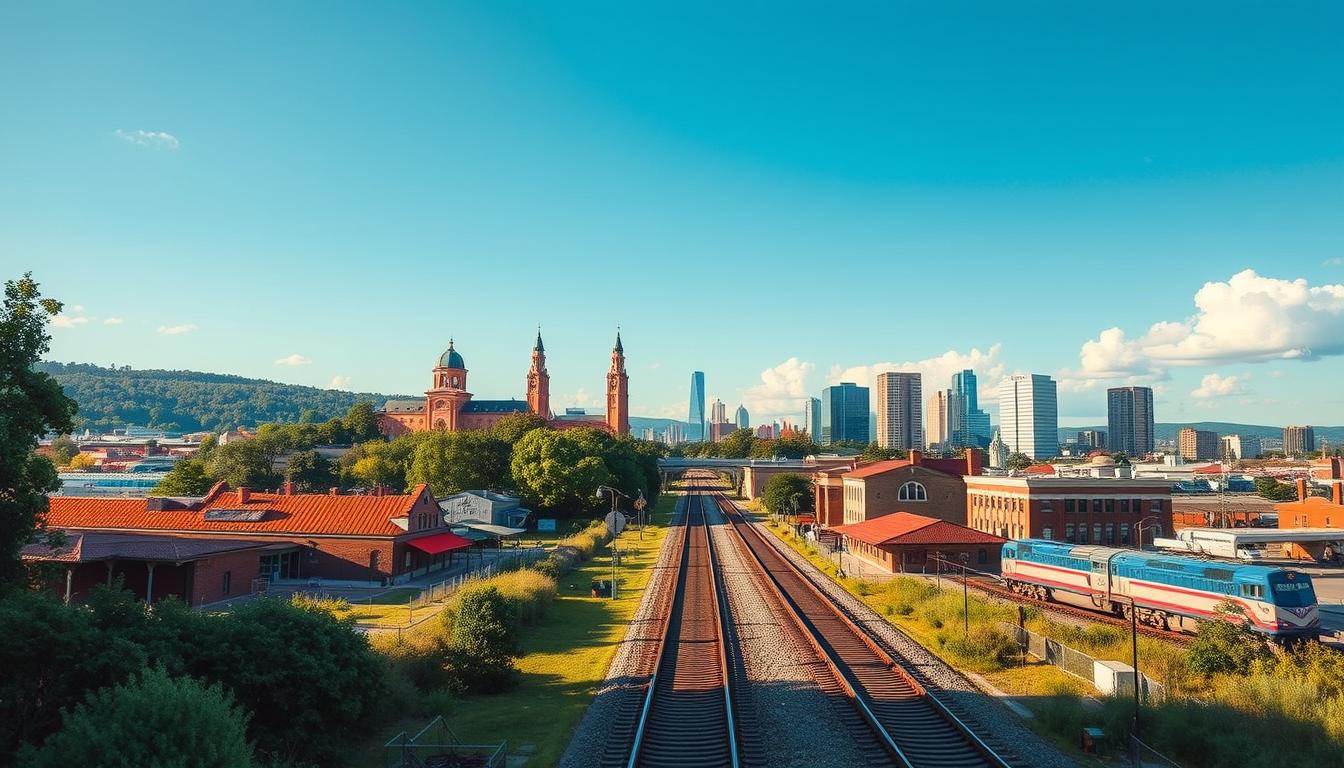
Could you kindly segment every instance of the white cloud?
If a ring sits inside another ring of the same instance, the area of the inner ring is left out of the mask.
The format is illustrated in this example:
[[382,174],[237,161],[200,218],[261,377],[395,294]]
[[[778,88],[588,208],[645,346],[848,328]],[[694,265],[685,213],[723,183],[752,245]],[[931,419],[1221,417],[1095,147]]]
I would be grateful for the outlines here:
[[988,401],[993,399],[993,394],[1007,372],[1001,358],[1002,344],[994,344],[984,351],[974,348],[965,353],[954,350],[950,350],[936,357],[917,361],[875,363],[841,369],[838,365],[833,367],[827,377],[828,383],[853,382],[861,386],[872,386],[878,374],[891,371],[917,372],[921,374],[921,384],[926,399],[931,392],[950,387],[952,375],[966,369],[973,369],[976,374],[982,409]]
[[1087,380],[1137,377],[1150,380],[1163,378],[1165,367],[1205,365],[1229,362],[1263,362],[1273,360],[1306,360],[1344,354],[1344,284],[1309,285],[1305,279],[1289,280],[1265,277],[1247,268],[1223,282],[1208,282],[1193,296],[1197,313],[1181,321],[1164,320],[1152,324],[1145,335],[1130,340],[1121,328],[1109,328],[1081,346],[1079,371],[1064,373],[1065,377]]
[[114,134],[121,140],[143,147],[159,149],[177,150],[180,145],[179,139],[170,133],[159,131],[131,130],[117,129]]
[[178,335],[188,333],[197,330],[198,326],[194,324],[181,324],[169,326],[158,326],[157,333],[165,335]]
[[82,305],[75,305],[71,308],[73,312],[81,314],[85,313],[85,307]]
[[83,316],[62,315],[51,316],[48,323],[55,328],[74,328],[80,325],[86,324],[90,319]]
[[1204,376],[1201,381],[1200,386],[1190,393],[1192,397],[1199,399],[1208,399],[1240,394],[1244,393],[1243,381],[1244,377],[1239,377],[1235,375],[1223,376],[1216,373],[1211,373]]
[[596,405],[598,401],[591,397],[584,388],[579,388],[575,393],[567,395],[563,395],[560,401],[562,407],[586,407],[592,405]]
[[295,353],[279,359],[275,360],[275,364],[280,365],[295,366],[311,364],[312,360],[302,355]]
[[346,390],[350,388],[351,381],[351,377],[346,375],[334,375],[329,385],[329,388]]
[[760,375],[761,383],[742,390],[741,399],[754,420],[759,422],[775,416],[793,416],[795,421],[803,410],[803,400],[810,395],[808,380],[815,370],[815,364],[792,357],[777,365],[766,369]]
[[1322,266],[1344,266],[1344,257],[1333,257],[1326,260],[1322,262]]
[[124,320],[119,317],[109,317],[103,320],[103,325],[111,326],[115,325],[119,325],[123,324]]

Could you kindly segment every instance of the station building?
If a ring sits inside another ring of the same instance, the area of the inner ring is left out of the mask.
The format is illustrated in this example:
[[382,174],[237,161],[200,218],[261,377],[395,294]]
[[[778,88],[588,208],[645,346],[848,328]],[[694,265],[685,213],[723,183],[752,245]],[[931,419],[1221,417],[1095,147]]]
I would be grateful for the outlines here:
[[1140,523],[1145,543],[1172,530],[1172,496],[1169,482],[1158,479],[1103,479],[1083,477],[981,477],[965,477],[970,527],[1008,539],[1041,538],[1069,542],[1123,547],[1136,545]]
[[975,570],[999,573],[1001,546],[1007,539],[944,520],[903,512],[896,512],[865,521],[841,526],[833,530],[845,538],[845,548],[851,555],[891,573],[924,573],[937,571],[939,558],[964,565]]
[[977,449],[968,449],[962,459],[941,459],[925,458],[919,450],[910,450],[908,459],[877,462],[855,468],[841,476],[841,490],[843,502],[843,523],[848,526],[901,511],[962,525],[967,523],[967,478],[982,475],[982,455]]
[[[1344,483],[1334,482],[1330,484],[1331,497],[1309,496],[1307,478],[1297,478],[1298,501],[1278,503],[1274,506],[1278,514],[1278,528],[1283,529],[1314,529],[1319,530],[1340,529],[1340,539],[1344,542]],[[1285,544],[1285,555],[1296,558],[1318,557],[1323,553],[1320,548],[1297,543]]]
[[116,498],[63,496],[50,498],[46,527],[66,534],[66,544],[53,548],[38,542],[24,548],[23,559],[66,571],[59,586],[72,599],[99,583],[109,583],[121,575],[127,588],[151,602],[173,595],[195,606],[248,594],[262,582],[327,583],[369,585],[394,584],[452,566],[455,553],[470,547],[471,542],[446,528],[442,509],[424,484],[404,495],[380,492],[364,495],[294,493],[292,483],[277,492],[259,492],[246,488],[230,490],[221,481],[203,497]]

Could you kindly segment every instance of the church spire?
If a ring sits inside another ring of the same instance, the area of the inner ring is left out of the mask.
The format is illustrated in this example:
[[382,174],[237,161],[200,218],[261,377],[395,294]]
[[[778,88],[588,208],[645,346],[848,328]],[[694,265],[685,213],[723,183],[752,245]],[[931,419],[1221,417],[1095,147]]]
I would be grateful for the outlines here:
[[538,352],[545,352],[544,345],[542,339],[541,332],[541,328],[538,324],[537,336],[533,351]]
[[618,327],[616,337],[615,345],[612,352],[619,352],[623,353],[623,346],[621,338],[619,326]]
[[606,422],[612,434],[620,436],[629,434],[628,375],[626,371],[623,346],[618,327],[615,346],[612,352],[612,361],[607,380],[607,403]]

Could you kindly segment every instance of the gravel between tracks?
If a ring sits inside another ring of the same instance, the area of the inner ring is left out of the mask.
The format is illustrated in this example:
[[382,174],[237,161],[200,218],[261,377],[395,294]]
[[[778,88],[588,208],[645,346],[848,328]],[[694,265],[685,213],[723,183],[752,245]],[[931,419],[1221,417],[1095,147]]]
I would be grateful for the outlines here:
[[[736,535],[724,525],[712,525],[712,533],[740,649],[750,683],[765,765],[849,768],[866,764],[862,754],[855,750],[844,725],[837,719],[832,707],[836,705],[816,684],[814,674],[829,674],[810,648],[802,645],[796,628],[786,616],[775,611],[776,600],[750,575],[753,571],[734,542]],[[714,522],[723,523],[723,514],[713,511]]]
[[[623,699],[630,697],[642,697],[647,676],[636,676],[637,660],[644,647],[656,645],[658,625],[654,603],[665,579],[675,577],[677,563],[672,559],[676,551],[676,531],[672,531],[664,540],[657,563],[647,583],[639,606],[623,640],[614,657],[604,680],[597,685],[595,697],[577,727],[558,765],[562,768],[583,768],[598,765],[604,753],[611,725]],[[682,501],[678,507],[678,515],[683,514]]]
[[1054,768],[1077,767],[1073,760],[1039,737],[1005,707],[977,688],[954,669],[938,659],[820,571],[790,547],[778,541],[773,533],[754,523],[768,542],[806,572],[825,593],[848,611],[858,624],[880,639],[890,652],[906,660],[935,690],[940,697],[963,716],[981,737],[993,745],[1010,745],[1013,765],[1027,767]]

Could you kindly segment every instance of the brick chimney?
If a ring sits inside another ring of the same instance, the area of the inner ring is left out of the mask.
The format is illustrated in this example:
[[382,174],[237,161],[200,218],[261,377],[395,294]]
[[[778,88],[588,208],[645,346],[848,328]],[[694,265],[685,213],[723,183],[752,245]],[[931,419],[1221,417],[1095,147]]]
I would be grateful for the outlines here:
[[978,476],[982,474],[983,470],[983,453],[977,448],[967,448],[965,452],[966,466],[966,476]]
[[1332,485],[1332,500],[1335,505],[1344,505],[1344,481],[1336,480]]
[[295,495],[295,483],[291,481],[285,481],[282,486],[282,494],[285,496],[291,496]]
[[249,502],[250,498],[250,490],[245,487],[238,487],[237,492],[238,504],[245,504]]
[[330,487],[329,490],[329,495],[334,496],[339,495],[339,487]]
[[922,451],[913,449],[908,452],[908,460],[913,465],[921,465],[923,456]]
[[1303,477],[1298,477],[1296,482],[1298,501],[1304,501],[1308,498],[1307,487],[1307,480]]

